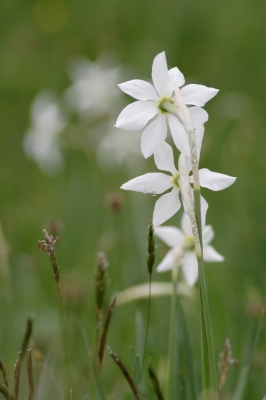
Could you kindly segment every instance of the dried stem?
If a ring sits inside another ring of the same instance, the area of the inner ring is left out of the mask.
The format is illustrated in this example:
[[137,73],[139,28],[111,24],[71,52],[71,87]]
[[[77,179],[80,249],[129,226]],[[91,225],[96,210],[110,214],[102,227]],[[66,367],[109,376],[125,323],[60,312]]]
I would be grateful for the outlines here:
[[99,368],[101,368],[102,363],[103,359],[105,346],[108,330],[110,323],[112,315],[115,305],[116,301],[116,297],[114,295],[111,299],[106,315],[100,340],[99,350],[98,352]]

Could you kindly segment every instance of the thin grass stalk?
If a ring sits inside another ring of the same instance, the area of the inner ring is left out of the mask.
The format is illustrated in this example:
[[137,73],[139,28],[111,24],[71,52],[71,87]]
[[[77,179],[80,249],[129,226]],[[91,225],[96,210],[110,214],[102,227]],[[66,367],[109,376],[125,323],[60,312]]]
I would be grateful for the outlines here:
[[151,296],[151,288],[152,278],[152,274],[150,274],[149,279],[149,287],[148,302],[147,315],[147,319],[145,333],[144,345],[142,361],[141,368],[140,379],[141,379],[143,372],[146,355],[147,349],[148,334],[149,328],[150,314]]
[[140,395],[132,378],[124,364],[122,362],[116,354],[117,353],[114,353],[112,349],[108,346],[107,348],[110,355],[119,367],[121,371],[125,377],[129,385],[137,400],[140,400]]
[[19,352],[19,357],[15,365],[14,376],[14,400],[18,400],[19,388],[19,382],[21,366],[26,350],[26,349],[28,345],[32,330],[32,319],[28,317],[26,330],[21,347],[21,349]]
[[[175,337],[175,330],[177,306],[177,296],[176,292],[177,286],[177,272],[178,266],[177,262],[173,269],[172,276],[172,283],[173,289],[171,301],[171,306],[170,317],[169,328],[168,351],[168,363],[167,367],[168,373],[167,372],[168,380],[166,390],[166,399],[168,400],[172,399],[173,379],[173,363],[174,359]],[[176,400],[178,399],[173,399]]]
[[159,381],[157,376],[151,367],[150,366],[148,370],[149,374],[149,375],[152,385],[154,391],[158,400],[164,400],[164,399],[160,386]]
[[0,361],[0,370],[2,373],[3,378],[4,382],[4,383],[7,389],[9,386],[7,376],[5,368],[1,360]]
[[29,391],[29,395],[28,400],[33,400],[34,398],[34,386],[33,375],[32,360],[31,349],[28,350],[27,361],[27,371],[28,377]]
[[252,367],[253,360],[255,355],[259,339],[260,339],[261,333],[265,318],[265,310],[263,310],[260,321],[257,331],[252,351],[248,364],[241,369],[240,377],[238,382],[236,390],[234,395],[233,400],[242,400],[243,398],[248,379],[250,371]]
[[101,369],[101,367],[103,359],[104,352],[106,340],[109,327],[112,315],[115,305],[116,301],[116,297],[114,295],[111,299],[106,315],[104,322],[102,334],[100,340],[99,350],[98,353],[99,369]]

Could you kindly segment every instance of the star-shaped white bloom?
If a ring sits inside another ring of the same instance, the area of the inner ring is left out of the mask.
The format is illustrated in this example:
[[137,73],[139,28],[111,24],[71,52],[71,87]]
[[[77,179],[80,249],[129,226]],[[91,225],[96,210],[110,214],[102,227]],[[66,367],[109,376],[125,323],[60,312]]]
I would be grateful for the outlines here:
[[[184,213],[181,222],[182,232],[180,229],[170,226],[155,227],[155,234],[171,248],[157,268],[157,272],[164,272],[173,269],[176,261],[175,258],[175,254],[183,254],[183,256],[180,260],[186,282],[191,286],[196,282],[198,275],[198,265],[195,250],[195,245],[190,222],[188,215]],[[204,261],[209,262],[221,262],[225,258],[221,255],[209,244],[215,235],[211,225],[207,225],[202,233],[203,247],[203,253]]]
[[[153,195],[161,194],[167,190],[172,188],[171,192],[164,194],[156,201],[153,216],[153,222],[154,226],[158,226],[173,216],[181,207],[181,203],[179,198],[180,188],[180,174],[174,164],[174,160],[173,151],[170,145],[165,142],[161,142],[156,148],[154,152],[154,157],[155,163],[158,169],[170,172],[171,175],[163,173],[149,173],[133,179],[129,181],[121,186],[122,189],[142,192],[146,194],[149,193]],[[202,213],[204,222],[208,206],[205,199],[201,198]]]
[[[158,144],[166,139],[167,133],[167,119],[169,124],[170,130],[176,147],[186,156],[190,156],[190,150],[187,135],[183,126],[177,117],[172,114],[167,112],[162,106],[163,102],[167,101],[171,104],[175,105],[174,82],[179,87],[183,86],[185,82],[184,76],[176,67],[168,70],[165,54],[163,51],[154,58],[152,69],[152,77],[154,86],[148,82],[141,80],[132,80],[119,85],[121,90],[139,100],[127,106],[120,114],[115,126],[126,130],[139,130],[144,128],[141,141],[141,149],[145,158],[149,157],[154,151]],[[192,105],[189,109],[194,127],[196,129],[204,124],[208,119],[208,113],[200,107],[217,94],[218,90],[201,85],[191,84],[183,87],[180,91],[185,104]]]
[[[171,175],[163,173],[148,173],[133,179],[122,185],[121,188],[125,190],[129,190],[152,194],[153,195],[161,194],[167,190],[172,188],[171,192],[164,194],[156,201],[153,216],[153,223],[155,227],[160,225],[173,216],[181,207],[181,203],[179,198],[180,186],[180,173],[175,167],[172,147],[165,142],[161,142],[156,148],[154,152],[154,157],[155,163],[158,169],[170,172]],[[235,180],[236,178],[213,172],[207,169],[201,169],[199,172],[201,186],[208,188],[215,191],[224,189],[231,185]],[[201,196],[202,227],[205,227],[205,219],[208,205],[205,199]],[[188,179],[190,177],[184,177]]]

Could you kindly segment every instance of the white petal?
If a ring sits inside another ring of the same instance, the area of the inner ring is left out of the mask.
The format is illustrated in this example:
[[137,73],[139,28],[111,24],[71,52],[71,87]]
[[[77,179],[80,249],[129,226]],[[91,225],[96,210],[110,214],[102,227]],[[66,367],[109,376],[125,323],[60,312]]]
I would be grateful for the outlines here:
[[182,96],[185,104],[199,106],[203,106],[212,98],[217,94],[219,90],[213,88],[209,88],[203,85],[191,84],[186,86],[181,89]]
[[117,121],[115,126],[118,128],[122,128],[126,130],[139,130],[145,127],[149,120],[155,116],[158,112],[155,102],[151,101],[137,101],[124,108],[118,117]]
[[190,156],[190,150],[188,138],[187,134],[182,124],[178,119],[178,118],[171,114],[167,114],[169,123],[170,130],[175,144],[179,151],[185,155],[186,156]]
[[172,186],[172,177],[163,173],[147,173],[147,174],[137,177],[127,182],[121,186],[121,189],[142,192],[145,194],[149,193],[154,195],[157,194],[161,194]]
[[224,261],[224,257],[217,252],[212,246],[208,245],[203,247],[203,255],[204,261],[209,262],[220,262]]
[[177,172],[177,171],[174,164],[174,160],[173,151],[171,146],[165,142],[163,142],[157,146],[154,152],[154,157],[155,163],[158,169],[171,172],[174,176]]
[[205,228],[206,220],[206,216],[208,208],[208,204],[207,202],[203,196],[200,196],[201,202],[201,216],[202,230],[206,229]]
[[214,236],[214,232],[212,226],[210,225],[206,225],[202,233],[203,246],[208,245],[206,244],[210,243]]
[[154,227],[156,227],[160,225],[166,221],[170,218],[180,209],[181,205],[179,197],[179,190],[175,188],[173,188],[173,190],[169,193],[162,195],[156,202],[153,214],[153,221]]
[[147,158],[151,155],[153,154],[154,150],[158,144],[162,142],[166,139],[167,133],[166,117],[164,115],[160,114],[159,114],[156,120],[152,121],[144,130],[142,134],[141,141],[141,150],[144,157]]
[[195,252],[187,252],[183,258],[182,263],[183,270],[185,278],[186,281],[189,286],[191,286],[196,282],[198,275],[198,265],[196,256]]
[[165,54],[165,52],[163,52],[158,54],[155,58],[153,62],[152,71],[152,76],[153,82],[159,96],[162,97],[167,96],[165,97],[170,97],[173,90],[171,82],[169,75],[168,70]]
[[192,235],[192,231],[191,224],[189,216],[185,213],[184,213],[181,220],[181,226],[183,233],[184,231],[185,236],[190,236]]
[[199,107],[195,106],[197,107],[190,107],[189,109],[192,119],[194,128],[196,129],[208,121],[208,116],[207,112],[203,109]]
[[160,226],[153,229],[156,236],[160,238],[163,241],[170,247],[181,246],[183,242],[184,236],[184,234],[177,228],[170,226]]
[[153,86],[148,82],[141,80],[131,80],[129,81],[128,81],[118,85],[121,90],[131,96],[139,100],[152,100],[156,102],[158,101],[158,96]]
[[157,267],[157,272],[163,272],[167,271],[172,270],[174,263],[174,257],[173,250],[170,250],[166,255],[162,261]]
[[184,75],[181,72],[176,66],[168,71],[169,73],[170,78],[171,82],[177,84],[178,87],[180,87],[184,85],[185,81]]
[[199,170],[199,172],[200,186],[205,187],[211,190],[216,191],[222,190],[228,187],[234,183],[236,179],[235,177],[230,176],[210,171],[209,169],[204,168]]

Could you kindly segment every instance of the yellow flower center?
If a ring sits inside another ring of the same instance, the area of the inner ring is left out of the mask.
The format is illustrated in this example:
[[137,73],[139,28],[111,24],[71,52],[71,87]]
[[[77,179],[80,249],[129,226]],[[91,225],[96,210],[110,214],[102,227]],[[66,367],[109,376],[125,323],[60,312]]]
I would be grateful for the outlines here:
[[172,98],[166,97],[160,98],[157,104],[157,107],[161,113],[166,114],[170,113],[167,110],[167,105],[174,105],[174,100]]
[[183,242],[182,246],[185,251],[194,251],[195,249],[195,244],[193,236],[186,236],[183,241]]
[[173,176],[173,180],[172,181],[173,185],[179,189],[180,187],[180,173],[178,172]]

